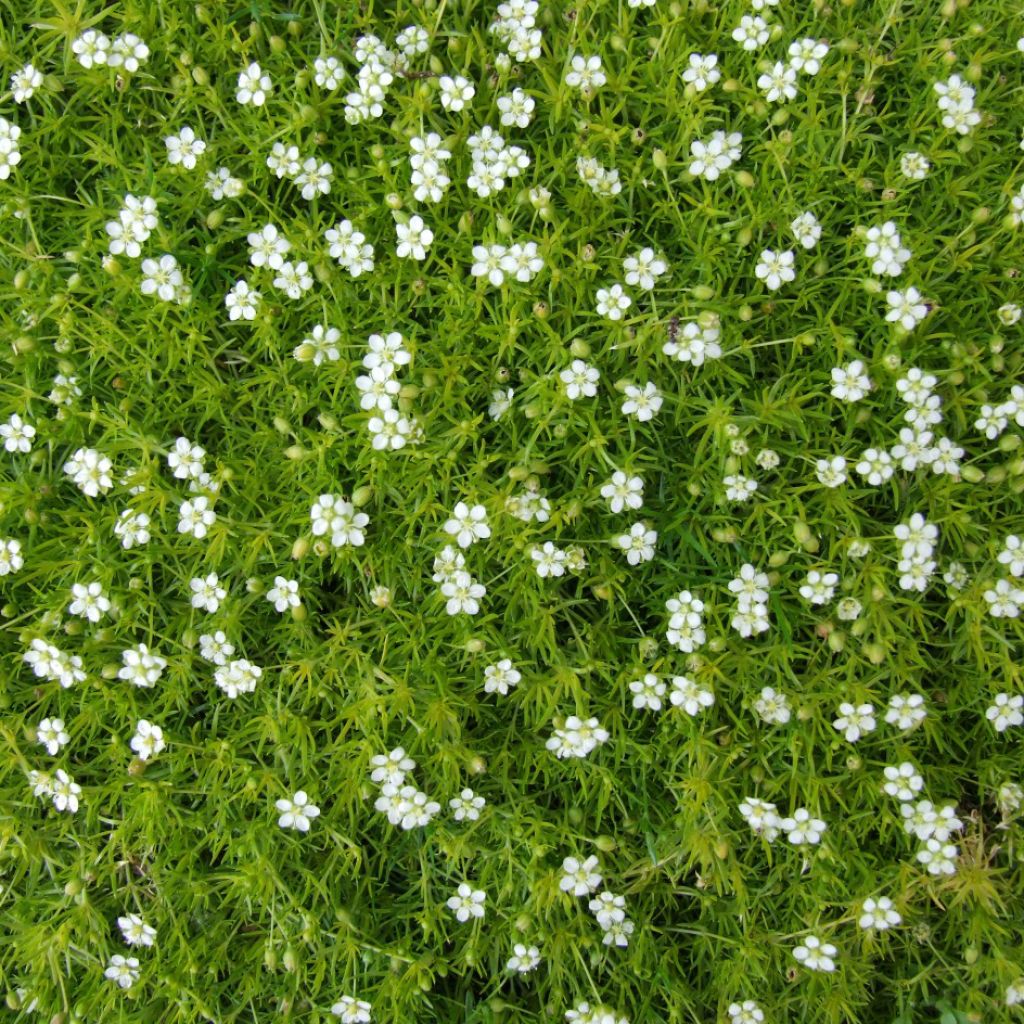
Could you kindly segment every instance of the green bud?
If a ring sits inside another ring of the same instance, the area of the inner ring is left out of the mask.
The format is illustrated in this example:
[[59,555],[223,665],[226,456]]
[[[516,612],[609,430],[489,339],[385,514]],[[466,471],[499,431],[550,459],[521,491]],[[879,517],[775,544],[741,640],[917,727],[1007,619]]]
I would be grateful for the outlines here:
[[709,301],[714,298],[716,293],[714,289],[707,285],[698,285],[691,288],[691,293],[696,300],[704,302]]
[[352,504],[356,507],[361,507],[366,505],[372,496],[373,490],[370,485],[362,485],[353,491],[352,500]]
[[735,173],[735,179],[740,186],[744,188],[753,188],[756,183],[755,179],[751,173],[745,170],[741,170]]

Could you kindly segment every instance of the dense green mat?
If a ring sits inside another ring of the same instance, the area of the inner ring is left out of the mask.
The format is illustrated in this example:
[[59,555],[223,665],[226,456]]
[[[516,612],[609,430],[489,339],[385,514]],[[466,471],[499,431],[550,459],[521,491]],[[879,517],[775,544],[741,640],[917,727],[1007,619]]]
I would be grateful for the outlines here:
[[1011,0],[553,0],[374,2],[0,0],[0,928],[0,980],[11,1020],[61,1022],[438,1022],[442,1024],[961,1024],[1006,1020],[1024,1010],[1024,888],[1021,619],[1024,602],[1024,320],[1024,11]]

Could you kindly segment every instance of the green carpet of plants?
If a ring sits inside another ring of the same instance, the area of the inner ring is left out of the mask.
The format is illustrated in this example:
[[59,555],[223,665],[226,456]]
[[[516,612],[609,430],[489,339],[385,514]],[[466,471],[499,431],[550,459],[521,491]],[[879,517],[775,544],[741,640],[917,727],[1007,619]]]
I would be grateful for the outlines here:
[[52,1022],[416,1022],[420,1024],[990,1024],[1024,1013],[1024,278],[1024,9],[1008,0],[129,0],[0,0],[0,1016]]

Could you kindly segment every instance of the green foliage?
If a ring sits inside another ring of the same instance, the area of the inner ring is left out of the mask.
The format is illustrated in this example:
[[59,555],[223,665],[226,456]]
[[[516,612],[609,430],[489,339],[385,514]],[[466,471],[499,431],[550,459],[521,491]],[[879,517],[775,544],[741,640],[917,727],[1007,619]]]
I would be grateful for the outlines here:
[[[4,79],[30,60],[47,80],[24,106],[0,96],[0,115],[21,126],[22,161],[0,186],[0,419],[16,413],[37,430],[30,454],[0,452],[0,536],[21,540],[25,567],[0,579],[0,969],[14,1020],[64,1013],[67,1021],[322,1021],[345,992],[373,1003],[374,1020],[511,1024],[558,1020],[581,1000],[606,1004],[636,1024],[725,1022],[729,1003],[755,998],[769,1022],[908,1024],[1001,1020],[1006,987],[1024,973],[1022,826],[996,807],[999,786],[1022,778],[1020,728],[997,733],[984,715],[997,692],[1021,693],[1021,622],[990,615],[983,593],[1007,573],[996,560],[1007,534],[1024,535],[1019,430],[989,441],[974,421],[1021,380],[1021,329],[999,323],[997,307],[1021,300],[1022,233],[1007,217],[1024,177],[1020,148],[1024,23],[1014,2],[786,2],[764,13],[781,31],[758,54],[731,39],[746,3],[541,1],[542,59],[498,72],[492,6],[474,0],[84,3],[5,0],[0,36]],[[877,488],[851,470],[865,448],[890,448],[905,421],[895,382],[913,365],[937,376],[945,433],[966,450],[960,475],[901,470]],[[401,400],[424,437],[398,451],[374,451],[354,386],[369,335],[399,330],[412,351]],[[964,825],[956,874],[935,878],[921,866],[881,772],[905,760],[920,768],[930,800],[955,803]],[[393,36],[411,23],[429,29],[431,54],[391,86],[382,119],[346,123],[358,35]],[[141,295],[139,260],[107,258],[107,232],[127,193],[156,198],[161,219],[142,256],[174,255],[193,291],[184,306]],[[467,567],[486,587],[479,614],[449,616],[431,574],[457,501],[486,506],[492,536],[465,551]],[[426,829],[400,830],[375,810],[369,758],[401,745],[416,759],[415,782],[444,808]],[[585,901],[559,891],[563,857],[594,855],[637,928],[626,949],[606,946]],[[202,541],[176,532],[178,505],[190,494],[165,461],[179,435],[204,446],[219,487],[216,522]],[[527,172],[484,200],[467,189],[467,137],[488,123],[531,156]],[[248,263],[247,234],[274,222],[315,274],[314,288],[293,302]],[[595,291],[621,279],[622,259],[647,245],[664,254],[671,271],[614,323],[595,313]],[[737,808],[749,796],[810,810],[829,824],[818,847],[756,837]],[[536,240],[546,266],[533,282],[493,288],[470,274],[473,245]],[[828,39],[832,51],[789,104],[766,105],[756,78],[804,36]],[[634,709],[628,683],[646,674],[691,675],[716,694],[701,716]],[[70,44],[87,27],[139,34],[153,52],[136,75],[79,66]],[[899,588],[897,526],[918,511],[939,528],[938,569],[925,594]],[[319,551],[309,527],[317,495],[359,491],[367,544]],[[439,204],[416,203],[409,182],[409,138],[434,130],[450,143],[452,186]],[[215,685],[197,638],[217,628],[264,672],[254,691],[230,701]],[[770,631],[746,640],[733,631],[731,581],[746,562],[771,575]],[[694,368],[662,354],[670,322],[712,315],[721,319],[723,357]],[[332,192],[309,202],[265,164],[275,141],[333,164]],[[897,283],[872,277],[857,230],[895,219],[913,258]],[[111,954],[128,954],[115,920],[137,912],[158,930],[135,985],[123,991],[103,975]],[[983,122],[965,137],[942,127],[932,84],[955,72],[975,83]],[[689,657],[667,643],[665,602],[688,588],[704,601],[708,644]],[[718,130],[743,132],[743,158],[715,182],[689,175],[690,143]],[[330,259],[323,233],[345,216],[375,245],[376,269],[355,279]],[[33,675],[23,656],[37,636],[81,657],[89,678],[67,689]],[[544,741],[570,715],[596,716],[611,738],[585,759],[557,760]],[[116,488],[90,499],[62,471],[82,446],[112,458]],[[391,194],[435,231],[426,261],[397,259]],[[83,787],[75,815],[33,797],[28,771],[59,767]],[[932,310],[909,335],[884,320],[886,287],[918,286]],[[537,577],[529,550],[545,541],[584,549],[586,568],[554,580]],[[116,678],[123,651],[142,642],[168,660],[152,690]],[[644,479],[643,510],[612,515],[599,488],[619,468]],[[855,406],[830,397],[830,370],[859,357],[876,386]],[[600,54],[609,80],[590,100],[563,84],[571,53]],[[99,580],[116,607],[96,626],[67,612],[72,584]],[[797,280],[772,293],[753,274],[761,249],[796,249]],[[292,355],[315,323],[341,329],[341,359],[316,367]],[[653,380],[666,400],[649,424],[621,414],[621,383]],[[303,789],[322,810],[307,834],[279,829],[274,802]],[[190,124],[209,146],[194,172],[168,165],[163,138]],[[633,568],[611,540],[641,519],[659,533],[654,560]],[[879,728],[852,745],[831,724],[842,701],[873,704]],[[601,370],[598,397],[569,402],[556,377],[577,356]],[[929,717],[905,734],[882,720],[892,694],[924,693]],[[838,946],[835,974],[801,970],[791,950],[810,933]],[[519,85],[537,100],[529,128],[499,128],[496,98]],[[237,72],[258,60],[275,85],[263,108],[235,102]],[[697,95],[680,78],[690,52],[719,54],[722,83]],[[223,296],[243,276],[264,295],[254,322],[229,322]],[[622,193],[602,200],[576,174],[580,154],[620,171]],[[444,904],[463,880],[488,893],[484,919],[460,924]],[[478,91],[464,112],[441,109],[436,73],[465,73]],[[532,482],[551,500],[550,521],[524,525],[506,506]],[[189,579],[216,572],[229,594],[215,615],[189,605]],[[858,928],[862,900],[887,895],[903,918],[890,932]],[[152,517],[152,541],[124,550],[113,527],[128,506]],[[818,608],[798,596],[809,569],[839,573],[835,602]],[[128,746],[140,718],[162,726],[168,749],[143,763]],[[298,580],[304,613],[279,615],[265,596],[277,574]],[[789,695],[793,721],[767,726],[753,708],[764,685]],[[484,668],[507,656],[523,675],[508,697],[483,692]],[[71,743],[51,759],[34,734],[42,717],[63,718]],[[242,197],[213,201],[203,179],[221,165],[247,184]],[[809,253],[793,242],[789,223],[808,209],[822,222],[822,242]],[[488,802],[478,821],[454,822],[446,804],[468,785]],[[312,60],[335,53],[347,72],[336,93],[313,84]],[[516,941],[540,946],[541,966],[520,977],[504,969]],[[846,456],[851,479],[835,490],[817,483],[815,461]],[[722,477],[739,471],[760,483],[751,502],[727,502]],[[83,395],[67,406],[50,399],[55,374],[74,375]],[[915,149],[932,162],[926,180],[902,177],[899,157]],[[487,412],[494,389],[513,387],[513,407],[496,421]],[[970,574],[962,592],[941,581],[953,560]],[[842,596],[864,605],[853,623],[834,614]],[[552,191],[549,216],[528,201],[534,185]],[[759,470],[756,455],[776,451],[779,468]],[[119,482],[136,467],[137,496]]]

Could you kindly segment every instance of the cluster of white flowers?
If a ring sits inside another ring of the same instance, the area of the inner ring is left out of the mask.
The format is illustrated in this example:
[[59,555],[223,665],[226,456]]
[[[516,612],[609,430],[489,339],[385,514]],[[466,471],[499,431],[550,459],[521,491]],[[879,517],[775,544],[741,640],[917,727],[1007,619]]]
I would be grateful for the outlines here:
[[341,495],[331,494],[322,494],[312,506],[310,513],[312,536],[317,537],[328,537],[332,547],[361,546],[365,543],[365,529],[369,523],[369,516],[365,513],[356,511],[354,504]]
[[666,638],[670,644],[685,653],[693,653],[705,643],[706,637],[703,621],[704,603],[688,591],[680,591],[677,596],[666,601],[666,608],[670,615],[666,630]]
[[111,255],[123,254],[132,259],[140,258],[142,245],[159,224],[156,199],[148,196],[140,198],[128,193],[118,214],[118,219],[107,223],[105,229],[110,238],[109,251]]
[[897,568],[900,575],[899,584],[901,589],[923,592],[927,589],[929,579],[935,572],[937,563],[933,560],[934,546],[938,539],[938,528],[934,524],[928,523],[920,513],[914,513],[906,523],[898,524],[894,529],[895,538],[901,542],[901,555]]
[[546,748],[560,759],[571,758],[585,758],[598,746],[606,742],[610,735],[607,730],[601,727],[596,716],[583,719],[574,714],[565,719],[563,725],[554,727],[553,734],[546,742]]
[[463,614],[474,615],[479,612],[479,601],[486,593],[486,587],[475,579],[465,568],[465,557],[458,549],[449,545],[444,547],[433,563],[433,581],[438,583],[441,596],[445,599],[446,614],[452,615]]
[[[406,755],[405,749],[399,746],[386,755],[374,755],[371,759],[371,780],[379,785],[380,794],[374,805],[377,811],[386,815],[390,823],[406,830],[426,826],[441,809],[440,803],[431,799],[428,795],[405,781],[408,773],[416,767],[416,762]],[[473,798],[470,790],[470,806]]]
[[520,146],[506,144],[502,136],[486,124],[475,134],[470,135],[466,142],[472,157],[471,171],[467,179],[467,187],[481,198],[486,198],[504,189],[507,179],[518,177],[530,164],[530,157]]
[[214,682],[231,700],[236,699],[240,694],[253,692],[263,673],[263,669],[245,659],[237,659],[216,667],[214,674]]
[[693,140],[690,145],[691,162],[689,166],[689,173],[696,177],[701,177],[709,181],[713,181],[740,159],[742,151],[742,134],[738,132],[727,133],[722,130],[716,130],[709,138]]
[[394,71],[398,70],[400,56],[392,51],[375,35],[366,35],[358,38],[354,48],[354,55],[360,66],[356,76],[357,88],[346,95],[345,100],[344,115],[346,122],[353,125],[381,117],[383,113],[383,104],[389,88],[394,83]]
[[757,570],[751,563],[746,563],[741,566],[739,575],[729,582],[728,589],[736,598],[736,610],[731,622],[732,628],[744,639],[765,632],[770,628],[767,604],[769,593],[769,580],[767,574]]
[[805,808],[797,808],[790,817],[783,817],[779,815],[775,804],[752,797],[747,797],[739,806],[739,811],[753,832],[761,836],[769,843],[773,842],[780,833],[786,833],[788,841],[794,846],[817,845],[828,826],[823,820],[816,818]]
[[54,645],[40,638],[34,638],[22,658],[37,677],[58,683],[65,689],[86,679],[82,658],[78,655],[70,655],[62,651]]
[[539,7],[537,0],[506,0],[498,5],[496,19],[490,24],[489,29],[506,49],[507,54],[499,54],[495,61],[496,65],[507,71],[509,64],[509,58],[514,58],[519,64],[537,60],[541,55],[542,31],[536,25],[536,18]]
[[94,449],[78,448],[63,466],[63,470],[86,496],[95,497],[111,488],[114,484],[111,477],[112,463],[108,457]]
[[126,33],[115,36],[113,40],[98,30],[91,28],[84,31],[72,41],[71,47],[81,66],[87,69],[105,66],[124,70],[129,73],[136,73],[148,60],[150,51],[144,40],[132,33]]
[[580,155],[577,159],[576,166],[579,177],[596,195],[602,198],[606,198],[617,195],[621,192],[621,184],[618,170],[614,168],[606,168],[594,157]]
[[974,87],[963,81],[960,75],[954,74],[947,80],[934,83],[933,88],[938,97],[937,104],[942,114],[942,123],[945,128],[953,130],[962,135],[966,135],[981,122],[981,116],[974,106],[976,93]]
[[77,784],[64,768],[59,768],[52,774],[34,769],[29,771],[29,782],[36,798],[50,800],[57,811],[73,814],[79,810],[79,797],[82,792],[81,786]]
[[21,133],[21,128],[0,116],[0,180],[8,179],[13,169],[21,161],[21,154],[18,143]]
[[146,644],[141,643],[133,648],[125,649],[122,653],[122,665],[117,674],[117,678],[127,681],[138,687],[151,689],[158,682],[167,666],[167,660],[156,653],[150,651]]
[[530,282],[544,268],[544,260],[539,254],[537,243],[530,241],[523,243],[516,242],[508,246],[500,243],[494,243],[487,245],[474,245],[472,251],[474,262],[471,268],[472,277],[484,277],[493,287],[500,287],[504,282],[507,275],[519,282]]
[[889,220],[880,225],[870,227],[865,234],[865,257],[870,261],[873,273],[881,275],[897,276],[902,273],[905,265],[911,258],[911,251],[903,246],[900,234],[894,222]]

